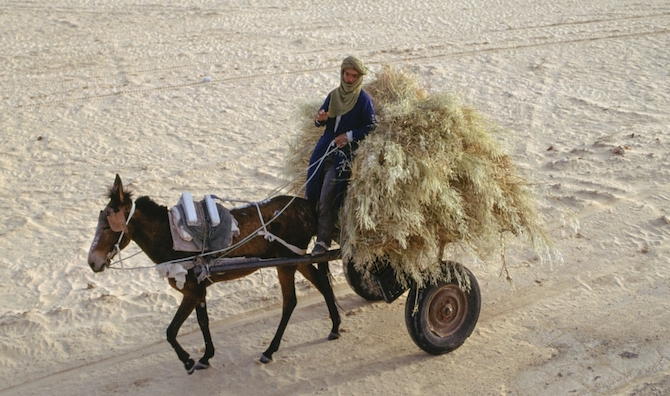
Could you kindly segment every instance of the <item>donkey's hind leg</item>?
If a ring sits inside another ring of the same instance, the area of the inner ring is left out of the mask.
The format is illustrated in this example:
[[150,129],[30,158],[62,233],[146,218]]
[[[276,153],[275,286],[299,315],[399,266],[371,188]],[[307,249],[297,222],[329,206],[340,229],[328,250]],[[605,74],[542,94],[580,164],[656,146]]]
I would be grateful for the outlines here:
[[321,292],[325,299],[332,322],[332,327],[331,332],[328,337],[328,341],[340,338],[339,329],[341,322],[340,314],[337,307],[333,290],[330,283],[328,262],[318,263],[319,267],[318,270],[311,264],[299,266],[298,271],[307,279]]
[[283,335],[291,315],[297,304],[297,300],[295,286],[295,272],[297,268],[296,266],[284,266],[282,267],[277,267],[279,282],[281,287],[283,300],[282,307],[282,315],[281,320],[274,337],[266,351],[262,353],[260,360],[263,363],[269,363],[272,359],[272,354],[278,350]]

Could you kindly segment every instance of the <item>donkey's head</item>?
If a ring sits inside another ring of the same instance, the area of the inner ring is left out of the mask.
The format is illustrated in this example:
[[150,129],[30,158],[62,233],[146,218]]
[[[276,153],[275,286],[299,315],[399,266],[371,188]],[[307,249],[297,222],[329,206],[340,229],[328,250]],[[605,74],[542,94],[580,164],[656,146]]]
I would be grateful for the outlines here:
[[132,231],[132,227],[128,223],[133,205],[132,199],[132,195],[130,191],[124,191],[121,179],[117,173],[114,184],[109,190],[108,197],[110,200],[106,207],[100,212],[97,226],[95,236],[89,251],[88,262],[94,272],[100,272],[109,266],[111,259],[118,253],[118,249],[123,249],[128,245],[131,239]]

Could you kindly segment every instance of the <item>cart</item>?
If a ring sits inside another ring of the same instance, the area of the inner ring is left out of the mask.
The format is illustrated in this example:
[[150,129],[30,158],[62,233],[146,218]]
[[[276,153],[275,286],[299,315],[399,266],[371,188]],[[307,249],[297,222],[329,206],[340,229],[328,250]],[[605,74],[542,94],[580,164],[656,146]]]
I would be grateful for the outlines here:
[[[462,268],[469,278],[469,291],[462,290],[456,280],[445,280],[419,287],[411,282],[404,286],[398,281],[395,271],[388,265],[381,265],[382,270],[378,273],[360,272],[352,261],[343,261],[343,271],[347,281],[356,294],[369,301],[382,301],[392,303],[409,289],[405,310],[405,321],[409,334],[417,346],[429,354],[438,355],[450,352],[461,346],[474,330],[478,319],[481,306],[481,296],[479,287],[475,277],[466,267]],[[333,261],[341,259],[341,249],[333,249],[320,256],[303,255],[298,257],[269,259],[253,258],[237,258],[217,259],[211,262],[208,267],[209,272],[213,273],[247,269],[257,269],[290,265],[318,263]],[[451,266],[459,264],[449,261],[442,261],[445,272]],[[205,269],[201,267],[195,267],[197,277]]]

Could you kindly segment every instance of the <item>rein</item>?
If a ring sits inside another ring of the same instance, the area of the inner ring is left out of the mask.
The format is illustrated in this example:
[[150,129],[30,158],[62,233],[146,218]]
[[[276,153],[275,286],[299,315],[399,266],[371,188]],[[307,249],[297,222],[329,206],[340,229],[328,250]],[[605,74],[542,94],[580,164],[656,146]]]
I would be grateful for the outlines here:
[[[256,236],[264,236],[265,239],[271,242],[276,240],[295,253],[301,255],[305,255],[305,250],[299,248],[290,244],[268,231],[266,227],[281,215],[294,201],[298,197],[294,197],[281,210],[277,211],[269,221],[265,222],[261,214],[258,202],[230,199],[227,198],[223,199],[215,195],[211,195],[215,198],[223,202],[241,202],[255,205],[257,209],[262,226],[237,243],[224,249],[199,254],[179,259],[158,263],[154,266],[147,266],[124,269],[121,253],[120,244],[125,233],[123,229],[113,250],[108,253],[108,258],[112,258],[117,253],[119,258],[117,262],[121,264],[121,269],[110,266],[117,263],[110,263],[106,268],[121,270],[130,270],[139,269],[156,268],[156,266],[174,264],[189,261],[196,262],[198,258],[216,254],[221,254],[220,258],[227,256],[235,250],[247,243]],[[288,182],[281,187],[274,190],[267,199],[274,197],[284,188],[290,184],[312,167],[319,167],[330,154],[339,150],[333,141],[329,146],[325,154],[292,180]],[[134,200],[126,224],[126,229],[135,211],[136,206]],[[306,180],[301,189],[318,173],[314,172],[310,179]],[[141,251],[130,256],[129,258],[141,253]]]
[[[222,257],[227,255],[253,238],[257,235],[264,236],[265,239],[271,242],[275,240],[283,245],[298,255],[303,255],[307,252],[287,242],[268,231],[266,226],[271,223],[276,219],[293,203],[296,198],[291,199],[287,205],[279,211],[266,223],[262,217],[258,202],[254,202],[230,199],[224,199],[213,196],[223,202],[242,202],[255,205],[260,219],[261,225],[258,229],[234,245],[221,250],[204,253],[199,256],[200,257],[214,254],[223,253]],[[276,189],[269,197],[275,196],[282,189],[289,185],[304,173],[308,171],[311,167],[319,167],[331,153],[339,150],[332,140],[325,154],[311,165],[299,175],[286,183],[281,187]],[[317,175],[315,171],[310,178],[303,184],[300,190],[313,178]]]

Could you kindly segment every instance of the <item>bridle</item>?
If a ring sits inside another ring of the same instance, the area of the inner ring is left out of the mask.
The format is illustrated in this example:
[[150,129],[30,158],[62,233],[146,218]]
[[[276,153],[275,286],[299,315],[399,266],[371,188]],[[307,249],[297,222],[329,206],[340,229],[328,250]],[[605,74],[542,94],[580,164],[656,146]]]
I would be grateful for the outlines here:
[[111,229],[116,232],[120,232],[120,235],[114,247],[107,255],[107,260],[106,267],[109,268],[110,266],[111,260],[117,253],[118,255],[120,264],[123,269],[123,261],[122,261],[120,244],[125,234],[128,229],[127,227],[135,212],[136,206],[135,202],[133,200],[132,203],[128,218],[124,219],[126,223],[121,228],[118,223],[114,218],[111,222],[110,217],[116,216],[120,213],[123,213],[123,211],[112,214],[107,217]]

